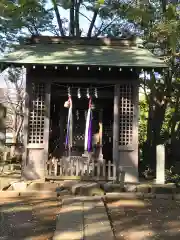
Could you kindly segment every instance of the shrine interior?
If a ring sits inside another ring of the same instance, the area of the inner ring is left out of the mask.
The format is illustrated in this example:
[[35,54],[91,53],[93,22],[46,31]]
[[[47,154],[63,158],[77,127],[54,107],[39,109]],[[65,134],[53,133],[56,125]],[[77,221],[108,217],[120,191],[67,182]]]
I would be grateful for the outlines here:
[[94,140],[99,133],[99,124],[103,125],[102,126],[102,135],[101,133],[102,143],[101,142],[102,149],[103,159],[112,161],[113,135],[113,119],[114,85],[110,84],[103,85],[93,84],[92,85],[83,83],[77,84],[73,84],[53,83],[51,89],[50,127],[49,146],[49,159],[54,157],[58,159],[62,158],[63,156],[67,156],[67,152],[65,146],[66,133],[67,129],[68,113],[68,108],[64,108],[64,104],[68,99],[68,90],[71,95],[72,99],[73,128],[73,146],[71,152],[71,156],[82,156],[84,153],[84,142],[86,119],[89,103],[89,95],[92,99],[92,136],[94,136]]

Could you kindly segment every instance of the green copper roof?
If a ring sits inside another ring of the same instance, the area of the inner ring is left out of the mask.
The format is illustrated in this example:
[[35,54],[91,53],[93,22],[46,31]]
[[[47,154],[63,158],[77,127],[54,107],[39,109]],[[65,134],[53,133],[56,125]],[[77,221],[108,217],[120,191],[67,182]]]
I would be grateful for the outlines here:
[[88,65],[107,66],[130,67],[147,67],[158,68],[166,67],[166,64],[161,60],[156,57],[150,52],[147,49],[135,47],[106,46],[84,45],[75,45],[75,46],[67,44],[28,44],[24,45],[20,45],[15,47],[13,52],[10,53],[0,60],[0,62],[4,63],[23,64],[42,64],[46,65],[50,64],[55,65],[61,64],[74,65]]

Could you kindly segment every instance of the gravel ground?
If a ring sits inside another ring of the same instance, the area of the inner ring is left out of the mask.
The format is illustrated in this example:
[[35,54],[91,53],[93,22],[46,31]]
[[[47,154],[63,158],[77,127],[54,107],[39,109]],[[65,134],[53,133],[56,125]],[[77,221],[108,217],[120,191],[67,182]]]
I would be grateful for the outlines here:
[[60,211],[61,206],[59,202],[55,199],[33,198],[19,198],[0,198],[0,240],[51,240],[55,229],[56,220],[56,216]]
[[109,210],[116,236],[116,240],[149,240],[153,239],[170,240],[168,239],[176,240],[180,240],[180,202],[169,200],[159,200],[155,199],[153,200],[148,200],[144,201],[136,200],[122,200],[111,203],[108,203]]

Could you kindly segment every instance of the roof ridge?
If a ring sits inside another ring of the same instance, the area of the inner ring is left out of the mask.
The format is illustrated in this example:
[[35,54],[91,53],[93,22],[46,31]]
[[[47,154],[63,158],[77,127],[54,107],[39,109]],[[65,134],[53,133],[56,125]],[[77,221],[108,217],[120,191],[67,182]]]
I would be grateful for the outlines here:
[[122,38],[111,38],[107,37],[101,38],[97,38],[79,37],[80,38],[74,37],[66,37],[46,36],[33,36],[29,38],[26,38],[24,42],[24,43],[29,45],[30,44],[67,44],[80,45],[107,46],[137,46],[136,38],[135,36],[131,36]]

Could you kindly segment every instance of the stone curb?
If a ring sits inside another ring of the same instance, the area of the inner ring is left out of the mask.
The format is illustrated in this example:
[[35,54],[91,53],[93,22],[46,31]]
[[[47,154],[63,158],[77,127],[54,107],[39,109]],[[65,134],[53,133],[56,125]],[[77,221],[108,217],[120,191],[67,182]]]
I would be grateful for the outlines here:
[[120,192],[106,193],[106,195],[100,196],[73,196],[69,195],[67,191],[58,192],[48,191],[21,191],[23,192],[17,191],[0,191],[0,198],[8,197],[12,198],[15,197],[15,198],[20,197],[41,197],[54,198],[58,197],[61,198],[62,196],[62,202],[64,205],[68,205],[77,202],[82,201],[86,202],[97,201],[101,201],[102,199],[107,200],[121,200],[138,199],[142,199],[140,200],[147,199],[157,199],[176,200],[180,200],[180,193],[174,194],[158,194],[150,193],[128,192],[130,193],[125,192],[119,193]]
[[175,200],[180,200],[180,194],[161,194],[145,193],[146,194],[140,193],[110,193],[106,194],[103,198],[107,200],[117,200],[115,199],[119,200],[124,199],[122,200],[135,199],[158,199]]
[[119,200],[123,199],[121,200],[136,199],[143,199],[143,194],[141,193],[135,193],[131,192],[127,193],[126,192],[122,193],[117,193],[113,192],[115,193],[107,193],[104,197],[105,200],[117,200],[115,199]]
[[11,198],[15,197],[13,198],[22,197],[41,197],[54,198],[58,197],[58,193],[57,192],[47,191],[25,191],[21,192],[17,191],[0,191],[0,198],[11,197],[9,198],[13,197]]
[[132,184],[124,183],[123,187],[121,184],[117,183],[105,183],[102,187],[105,191],[107,193],[117,192],[121,193],[124,192],[128,193],[130,192],[137,193],[141,193],[146,194],[144,193],[159,194],[175,194],[180,193],[180,191],[178,192],[179,189],[177,188],[175,184],[152,184],[148,183],[138,184]]
[[141,200],[150,199],[155,199],[174,200],[180,200],[180,194],[160,194],[144,193],[146,194],[140,193],[107,193],[107,194],[103,196],[99,196],[75,197],[66,198],[62,199],[62,205],[70,205],[77,202],[81,201],[85,202],[100,201],[103,199],[106,201],[123,200],[132,200],[137,199]]
[[180,200],[180,194],[162,194],[146,193],[139,193],[135,192],[137,193],[107,193],[103,198],[106,200],[120,200],[137,199],[142,199],[140,200],[147,199],[156,199],[173,200]]
[[10,197],[19,197],[20,195],[21,194],[17,191],[0,191],[0,198],[8,197],[12,198]]
[[86,202],[93,202],[91,201],[95,202],[98,201],[98,202],[102,200],[102,196],[76,196],[78,197],[71,196],[73,197],[69,197],[62,199],[62,205],[72,205],[70,204],[81,202],[79,201]]

